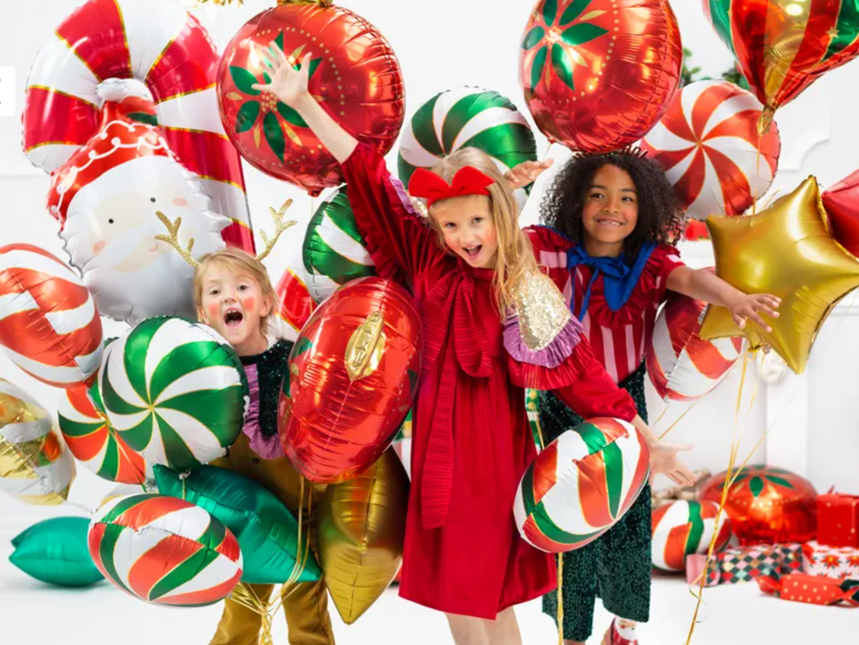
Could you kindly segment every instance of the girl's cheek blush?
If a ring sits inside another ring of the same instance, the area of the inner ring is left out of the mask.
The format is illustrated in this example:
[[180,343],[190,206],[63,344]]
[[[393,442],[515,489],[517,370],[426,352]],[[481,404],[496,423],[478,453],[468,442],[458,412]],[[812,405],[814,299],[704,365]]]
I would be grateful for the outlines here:
[[256,306],[255,300],[252,296],[247,298],[242,299],[242,306],[245,311],[254,311]]
[[207,307],[208,316],[210,320],[215,320],[219,317],[220,311],[220,305],[217,303],[210,303]]

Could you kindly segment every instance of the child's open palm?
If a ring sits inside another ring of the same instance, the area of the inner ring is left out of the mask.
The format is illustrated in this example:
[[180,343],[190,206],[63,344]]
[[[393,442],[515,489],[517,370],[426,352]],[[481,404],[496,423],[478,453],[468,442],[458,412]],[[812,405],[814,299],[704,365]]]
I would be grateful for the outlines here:
[[291,108],[297,109],[300,101],[309,95],[308,88],[311,53],[306,54],[299,64],[294,66],[289,62],[285,54],[275,42],[269,48],[259,50],[264,62],[271,71],[271,82],[267,84],[253,84],[253,89],[272,93],[281,101]]
[[690,486],[695,484],[695,478],[689,468],[682,463],[677,456],[679,452],[691,450],[693,446],[687,445],[675,445],[658,441],[650,447],[650,455],[651,475],[664,474],[677,484],[683,486]]
[[771,332],[772,328],[760,315],[761,313],[775,318],[779,316],[777,310],[781,302],[780,299],[770,294],[740,294],[725,304],[732,315],[734,321],[740,329],[744,329],[747,319],[751,320],[767,332]]

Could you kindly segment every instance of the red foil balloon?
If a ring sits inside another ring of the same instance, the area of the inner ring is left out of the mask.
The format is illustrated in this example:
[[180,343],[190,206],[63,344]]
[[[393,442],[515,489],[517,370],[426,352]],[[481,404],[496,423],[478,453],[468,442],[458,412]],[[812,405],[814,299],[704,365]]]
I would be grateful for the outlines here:
[[682,62],[682,49],[678,24],[667,0],[541,0],[535,8],[525,30],[520,57],[520,80],[528,106],[539,128],[551,141],[561,143],[572,150],[591,152],[614,150],[636,142],[654,126],[666,111],[679,84]]
[[254,83],[267,81],[267,74],[258,51],[276,42],[291,61],[297,63],[305,54],[312,53],[309,90],[339,123],[359,139],[374,146],[383,154],[389,151],[398,135],[404,120],[404,89],[399,65],[394,53],[382,35],[364,19],[348,10],[330,5],[330,1],[294,2],[279,0],[279,6],[259,14],[243,26],[226,48],[218,74],[218,93],[222,121],[229,138],[248,162],[265,173],[297,185],[315,196],[325,188],[339,185],[343,180],[337,161],[323,146],[297,113],[270,94],[252,89]]
[[[814,539],[816,532],[816,506],[817,492],[808,480],[781,469],[755,465],[742,469],[728,492],[725,509],[731,519],[734,531],[743,546],[765,543],[805,542]],[[699,495],[700,499],[720,503],[726,472],[714,476],[705,483]]]
[[417,388],[420,365],[420,318],[411,296],[395,283],[375,277],[356,279],[341,288],[315,310],[301,331],[289,359],[289,368],[282,387],[279,406],[279,434],[284,450],[300,473],[313,482],[332,483],[349,479],[374,464],[390,444],[410,407]]
[[859,54],[859,11],[854,0],[702,0],[704,11],[719,36],[735,56],[740,70],[766,108],[762,125],[768,127],[773,111],[792,100],[823,74],[850,61]]
[[821,196],[829,218],[833,237],[849,252],[855,256],[859,256],[859,171],[856,171],[831,187]]

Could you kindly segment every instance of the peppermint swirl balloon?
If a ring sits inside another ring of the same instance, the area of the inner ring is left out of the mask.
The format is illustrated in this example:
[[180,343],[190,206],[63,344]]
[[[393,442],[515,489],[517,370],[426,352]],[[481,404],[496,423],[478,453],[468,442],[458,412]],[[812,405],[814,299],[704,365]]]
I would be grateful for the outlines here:
[[659,507],[652,512],[652,562],[655,567],[667,571],[684,571],[686,555],[707,553],[714,533],[716,534],[715,552],[719,552],[727,546],[732,534],[731,522],[726,513],[722,513],[717,525],[718,504],[708,501],[695,501],[677,500]]
[[197,465],[207,463],[223,455],[241,431],[248,389],[241,362],[228,342],[208,326],[180,318],[158,317],[145,320],[107,347],[98,380],[108,421],[117,431],[120,437],[150,465],[161,464],[179,471],[185,471]]
[[340,287],[353,279],[375,275],[375,265],[366,246],[364,237],[358,229],[345,187],[343,187],[319,207],[308,225],[302,249],[304,266],[307,272],[307,286],[316,303],[326,299]]
[[168,606],[193,607],[214,604],[227,596],[239,582],[242,574],[242,557],[237,539],[225,526],[204,510],[182,499],[154,494],[138,494],[117,498],[107,503],[97,512],[89,527],[88,546],[94,564],[109,581],[122,590],[149,603]]
[[630,508],[647,482],[649,471],[649,450],[643,438],[631,424],[614,418],[594,418],[565,432],[542,451],[525,473],[517,491],[514,507],[514,517],[521,536],[534,547],[544,551],[557,553],[575,550],[587,545],[610,529]]
[[[474,147],[480,149],[493,159],[502,173],[525,161],[537,160],[536,145],[533,133],[525,118],[511,101],[497,92],[474,87],[463,87],[439,93],[418,109],[403,134],[398,157],[399,177],[406,185],[416,168],[432,168],[444,157],[464,147]],[[515,192],[521,204],[528,195],[521,189]]]
[[[108,421],[104,413],[98,387],[96,383],[88,394],[86,386],[67,389],[58,406],[58,417],[59,427],[70,451],[84,466],[102,478],[119,483],[134,484],[143,484],[147,477],[147,469],[143,457],[130,448]],[[96,406],[90,396],[97,400]]]

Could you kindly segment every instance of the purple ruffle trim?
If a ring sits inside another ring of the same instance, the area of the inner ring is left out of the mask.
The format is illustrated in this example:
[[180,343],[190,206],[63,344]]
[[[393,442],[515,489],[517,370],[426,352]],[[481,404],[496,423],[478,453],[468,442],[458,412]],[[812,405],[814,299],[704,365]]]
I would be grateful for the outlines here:
[[259,422],[259,409],[260,405],[259,394],[258,372],[256,364],[245,365],[245,372],[249,388],[250,400],[242,430],[249,440],[250,448],[260,457],[268,460],[281,458],[285,456],[278,435],[265,436],[262,432]]
[[518,316],[512,315],[506,319],[503,335],[504,346],[512,358],[518,362],[530,364],[552,369],[564,363],[573,353],[583,335],[583,329],[580,322],[574,317],[570,317],[569,321],[549,344],[544,349],[537,351],[528,348],[521,336]]

